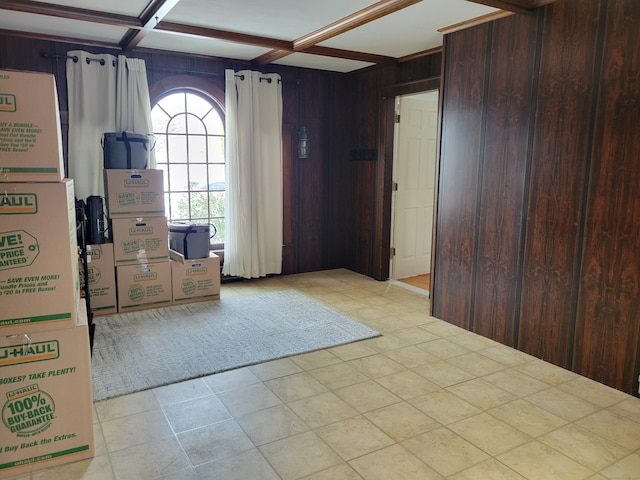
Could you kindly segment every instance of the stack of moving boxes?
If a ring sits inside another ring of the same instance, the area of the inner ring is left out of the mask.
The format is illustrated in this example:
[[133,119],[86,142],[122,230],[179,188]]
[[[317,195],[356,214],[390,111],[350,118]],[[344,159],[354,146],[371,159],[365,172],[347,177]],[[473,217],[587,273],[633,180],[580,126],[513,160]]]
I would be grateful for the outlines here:
[[104,174],[106,199],[111,235],[113,243],[119,313],[172,305],[171,280],[171,270],[169,262],[168,229],[164,206],[164,187],[162,170],[150,169],[135,170],[119,169],[105,169]]
[[0,478],[92,457],[94,453],[90,351],[86,309],[79,299],[78,258],[74,189],[73,181],[64,177],[58,103],[54,76],[45,74],[0,70],[0,416]]
[[170,250],[167,219],[165,215],[163,171],[155,169],[106,169],[104,172],[106,199],[113,249],[113,254],[116,276],[118,312],[122,313],[171,305],[220,299],[220,268],[219,257],[209,251],[209,237],[197,237],[198,241],[205,241],[204,253],[195,258],[189,258],[178,251]]

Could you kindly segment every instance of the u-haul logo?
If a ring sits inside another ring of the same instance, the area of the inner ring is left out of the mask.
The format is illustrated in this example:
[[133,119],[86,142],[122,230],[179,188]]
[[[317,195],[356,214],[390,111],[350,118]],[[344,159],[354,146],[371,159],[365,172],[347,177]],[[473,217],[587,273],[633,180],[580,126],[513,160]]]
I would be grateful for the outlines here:
[[16,99],[15,95],[10,94],[6,94],[0,93],[0,112],[16,112]]
[[38,211],[37,196],[34,194],[22,193],[18,194],[4,193],[0,193],[0,215],[19,214],[36,214]]
[[129,228],[129,235],[144,235],[153,234],[153,227],[133,227]]
[[59,343],[56,339],[51,341],[37,342],[29,344],[0,347],[0,367],[37,362],[59,358],[60,353],[59,348]]
[[207,273],[207,268],[205,267],[192,267],[186,269],[186,274],[189,275],[206,275]]
[[157,273],[153,272],[151,272],[147,273],[135,274],[133,278],[135,282],[136,281],[155,281],[157,278]]
[[125,179],[124,184],[125,187],[130,188],[148,188],[149,186],[149,181],[148,179],[138,178],[133,178],[129,179]]

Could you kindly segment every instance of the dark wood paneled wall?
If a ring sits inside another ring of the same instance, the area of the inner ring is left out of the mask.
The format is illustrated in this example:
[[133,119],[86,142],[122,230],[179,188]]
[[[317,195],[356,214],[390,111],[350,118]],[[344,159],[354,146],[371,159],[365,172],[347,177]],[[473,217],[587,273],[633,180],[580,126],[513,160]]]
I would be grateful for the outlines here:
[[564,0],[546,6],[529,15],[517,15],[445,36],[441,154],[433,297],[433,315],[629,393],[637,395],[640,360],[640,215],[640,137],[636,134],[640,123],[640,57],[633,45],[640,45],[640,4],[634,0]]

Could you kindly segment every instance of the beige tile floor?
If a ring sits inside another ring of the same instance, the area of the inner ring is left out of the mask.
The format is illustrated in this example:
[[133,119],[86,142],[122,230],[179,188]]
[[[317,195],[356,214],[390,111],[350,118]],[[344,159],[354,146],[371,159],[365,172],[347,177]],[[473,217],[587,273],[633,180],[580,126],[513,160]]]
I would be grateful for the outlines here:
[[291,276],[223,284],[221,298],[292,287],[383,333],[378,338],[287,358],[95,403],[95,458],[15,478],[38,480],[141,480],[145,479],[288,480],[347,480],[436,479],[467,480],[640,479],[640,400],[428,316],[428,297],[387,282],[378,282],[342,269]]

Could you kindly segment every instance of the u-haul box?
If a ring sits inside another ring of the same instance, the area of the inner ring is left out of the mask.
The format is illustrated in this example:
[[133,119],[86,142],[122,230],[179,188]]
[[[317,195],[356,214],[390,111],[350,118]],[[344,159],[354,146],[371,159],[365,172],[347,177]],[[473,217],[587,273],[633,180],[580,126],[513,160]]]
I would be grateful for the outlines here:
[[64,172],[59,111],[55,77],[51,74],[5,70],[0,70],[0,182],[54,182],[63,180]]
[[171,270],[169,260],[161,263],[137,265],[117,266],[116,269],[118,296],[118,312],[123,313],[145,309],[168,306],[172,304],[171,291]]
[[72,180],[67,179],[58,183],[0,183],[0,305],[0,336],[27,331],[44,331],[75,326],[79,298],[79,282],[74,189]]
[[12,477],[23,473],[92,457],[94,453],[93,432],[93,412],[89,341],[86,312],[81,310],[79,325],[67,329],[6,336],[0,335],[0,434],[2,448],[0,452],[0,478]]
[[[87,250],[88,261],[87,266],[89,286],[91,311],[96,315],[104,315],[117,313],[117,303],[113,249],[113,244],[109,243],[102,244],[88,245]],[[82,265],[79,265],[80,271],[80,283],[84,287],[84,271]]]
[[212,252],[208,258],[192,259],[186,259],[178,252],[170,250],[172,279],[172,286],[173,304],[180,304],[220,299],[220,264],[219,257]]
[[104,175],[105,188],[108,214],[109,218],[119,218],[165,216],[164,199],[164,190],[163,171],[158,169],[133,170],[119,169],[105,169]]
[[162,262],[168,262],[169,256],[167,218],[162,217],[120,218],[111,220],[111,228],[114,250],[114,260],[116,266],[125,265]]

